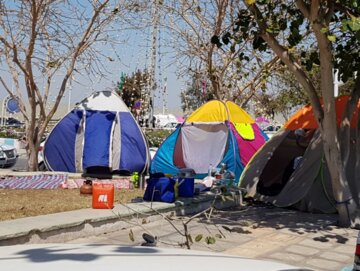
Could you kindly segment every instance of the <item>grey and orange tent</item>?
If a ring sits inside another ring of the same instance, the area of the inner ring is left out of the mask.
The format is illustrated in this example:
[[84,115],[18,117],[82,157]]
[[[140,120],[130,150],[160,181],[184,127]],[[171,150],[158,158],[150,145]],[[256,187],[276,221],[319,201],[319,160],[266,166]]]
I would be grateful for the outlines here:
[[[243,172],[240,178],[239,186],[246,191],[246,197],[252,197],[255,199],[269,203],[279,207],[289,207],[291,206],[303,211],[327,213],[332,213],[336,212],[335,200],[334,201],[330,176],[323,152],[323,144],[316,120],[311,105],[307,105],[293,115],[279,132],[270,139],[253,157],[249,162]],[[342,115],[345,109],[349,96],[341,96],[336,99],[336,107],[337,123],[339,128]],[[351,124],[351,137],[357,136],[355,131],[357,116],[360,106],[359,102],[354,113]],[[350,155],[348,166],[354,169],[356,157],[355,150]],[[350,176],[350,189],[356,189],[356,183],[355,176]],[[306,136],[299,140],[298,131],[303,131],[304,135],[306,130]]]

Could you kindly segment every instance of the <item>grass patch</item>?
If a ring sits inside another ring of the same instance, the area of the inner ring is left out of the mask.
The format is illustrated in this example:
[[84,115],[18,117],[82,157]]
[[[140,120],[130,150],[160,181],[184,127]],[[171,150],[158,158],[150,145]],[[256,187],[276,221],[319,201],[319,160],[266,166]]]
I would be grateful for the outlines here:
[[[92,207],[92,195],[81,195],[78,189],[66,189],[44,190],[22,190],[0,189],[0,221],[8,220],[26,217],[35,216],[68,211]],[[134,198],[143,196],[144,191],[140,189],[134,189],[132,190],[115,190],[114,204],[121,203],[129,203]]]

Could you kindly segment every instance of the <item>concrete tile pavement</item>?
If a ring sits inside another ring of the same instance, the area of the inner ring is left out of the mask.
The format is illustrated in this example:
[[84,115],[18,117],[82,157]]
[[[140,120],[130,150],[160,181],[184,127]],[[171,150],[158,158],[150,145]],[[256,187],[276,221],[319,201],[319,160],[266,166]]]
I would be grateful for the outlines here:
[[[252,258],[276,261],[306,268],[310,270],[327,271],[340,270],[347,266],[351,266],[353,262],[357,235],[358,231],[354,229],[345,229],[336,227],[336,215],[313,214],[303,213],[291,210],[254,206],[249,206],[245,208],[234,208],[229,210],[217,211],[214,215],[213,220],[214,224],[202,219],[197,219],[189,224],[189,230],[193,239],[199,234],[203,235],[202,241],[193,243],[192,249],[222,252],[228,254]],[[158,247],[173,247],[185,241],[184,237],[174,231],[173,227],[163,219],[142,226],[131,228],[136,241],[132,242],[129,238],[129,229],[122,230],[109,234],[75,240],[70,242],[83,243],[103,243],[137,245],[143,242],[141,235],[145,231],[159,237]],[[204,242],[205,236],[216,236],[216,244],[208,245]],[[178,221],[176,225],[182,230],[182,222]]]
[[[294,210],[275,208],[270,206],[249,204],[245,206],[239,206],[240,201],[235,196],[232,202],[221,207],[234,207],[230,209],[215,211],[210,221],[203,217],[195,219],[187,225],[193,241],[197,235],[202,234],[204,238],[199,242],[194,242],[191,249],[223,252],[228,254],[259,259],[268,259],[302,267],[312,270],[326,271],[341,270],[344,266],[352,266],[358,230],[346,229],[336,227],[336,215],[302,213]],[[0,245],[6,245],[20,243],[46,243],[50,242],[93,243],[103,243],[125,245],[140,245],[143,241],[141,237],[144,231],[159,237],[158,245],[162,247],[174,247],[184,242],[185,238],[175,230],[173,226],[163,219],[162,215],[187,215],[205,209],[213,199],[210,195],[205,196],[174,204],[154,203],[153,207],[157,212],[149,211],[150,207],[143,203],[133,203],[130,208],[118,206],[113,211],[87,209],[44,216],[0,222]],[[183,229],[183,221],[189,217],[174,216],[172,222],[181,233]],[[204,240],[209,236],[216,238],[215,244],[209,245]],[[129,235],[131,231],[135,239],[131,241]]]

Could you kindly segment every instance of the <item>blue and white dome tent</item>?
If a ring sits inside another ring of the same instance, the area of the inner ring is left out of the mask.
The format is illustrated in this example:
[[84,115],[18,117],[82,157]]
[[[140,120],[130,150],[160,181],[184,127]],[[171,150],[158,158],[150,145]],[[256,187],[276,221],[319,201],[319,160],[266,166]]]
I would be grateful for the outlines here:
[[111,91],[100,91],[93,94],[76,105],[74,109],[62,118],[52,130],[47,139],[44,146],[44,150],[45,162],[48,169],[54,171],[77,172],[84,173],[88,172],[91,168],[103,168],[110,172],[123,171],[144,173],[149,167],[150,157],[146,140],[138,124],[129,110],[119,95]]

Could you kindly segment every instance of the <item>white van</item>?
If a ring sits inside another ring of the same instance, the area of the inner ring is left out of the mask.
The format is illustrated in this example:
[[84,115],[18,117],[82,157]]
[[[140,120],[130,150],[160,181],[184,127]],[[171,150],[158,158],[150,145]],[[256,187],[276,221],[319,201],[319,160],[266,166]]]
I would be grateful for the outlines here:
[[176,117],[172,114],[156,114],[155,116],[154,114],[155,120],[155,127],[158,128],[166,128],[166,127],[170,128],[176,127],[179,122],[178,121]]

